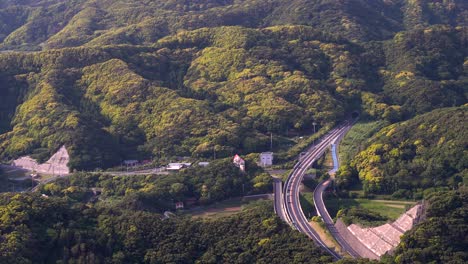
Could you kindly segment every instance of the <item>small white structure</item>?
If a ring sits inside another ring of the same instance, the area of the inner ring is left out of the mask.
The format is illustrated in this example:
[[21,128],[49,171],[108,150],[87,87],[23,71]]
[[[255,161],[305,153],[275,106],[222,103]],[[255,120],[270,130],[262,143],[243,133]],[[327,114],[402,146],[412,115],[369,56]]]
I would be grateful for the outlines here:
[[171,171],[178,171],[184,168],[187,168],[191,166],[193,164],[189,163],[169,163],[166,168],[166,170]]
[[182,202],[178,202],[175,204],[176,210],[179,209],[184,209],[184,203]]
[[125,166],[134,166],[138,165],[139,161],[137,160],[124,160],[124,162],[123,162]]
[[201,167],[206,167],[211,163],[209,162],[200,162],[197,164]]
[[233,159],[233,163],[238,167],[240,168],[240,170],[245,172],[245,160],[241,158],[238,154],[236,154]]
[[274,152],[264,152],[260,154],[260,165],[263,167],[268,167],[273,165]]

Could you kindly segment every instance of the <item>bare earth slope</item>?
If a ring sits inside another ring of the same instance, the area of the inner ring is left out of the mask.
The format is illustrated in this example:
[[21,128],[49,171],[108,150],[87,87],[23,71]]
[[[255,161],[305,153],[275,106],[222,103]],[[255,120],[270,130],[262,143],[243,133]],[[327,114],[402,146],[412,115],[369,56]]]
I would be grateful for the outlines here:
[[68,167],[69,155],[67,150],[65,146],[62,146],[49,160],[44,163],[40,164],[34,159],[28,156],[22,157],[13,161],[12,164],[14,166],[23,168],[28,170],[46,174],[55,175],[65,175],[70,173],[70,169]]

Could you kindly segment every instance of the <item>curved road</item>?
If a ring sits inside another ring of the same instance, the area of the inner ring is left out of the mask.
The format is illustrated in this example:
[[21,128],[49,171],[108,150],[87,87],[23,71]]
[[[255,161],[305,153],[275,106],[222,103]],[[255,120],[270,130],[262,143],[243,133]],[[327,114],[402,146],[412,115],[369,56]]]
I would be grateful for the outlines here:
[[[304,214],[301,207],[299,197],[299,189],[306,170],[320,157],[331,144],[343,137],[352,126],[352,121],[346,121],[343,124],[332,130],[322,138],[320,142],[310,148],[294,167],[287,180],[284,187],[283,193],[277,193],[277,188],[275,184],[275,193],[279,194],[275,196],[275,209],[280,218],[291,224],[294,228],[310,237],[312,239],[320,246],[332,255],[336,259],[341,259],[342,257],[337,253],[326,246],[317,233],[309,224],[307,219]],[[323,192],[324,189],[316,193],[320,196]],[[319,206],[326,211],[326,209],[323,204],[323,207]],[[328,184],[322,183],[325,188]],[[281,202],[281,206],[277,205]]]
[[[314,193],[314,204],[318,215],[322,217],[322,219],[330,233],[338,243],[341,247],[344,250],[350,255],[355,258],[361,257],[347,242],[341,235],[336,228],[333,220],[326,208],[323,198],[323,193],[329,186],[333,180],[331,176],[330,178],[322,182],[315,188]],[[333,158],[334,168],[330,173],[335,173],[339,166],[338,161],[336,150],[336,143],[342,138],[338,138],[336,142],[333,142],[332,147],[332,154]]]
[[287,216],[284,200],[283,192],[283,188],[281,179],[274,178],[274,208],[275,212],[284,222],[291,223],[291,219],[290,221],[288,214]]

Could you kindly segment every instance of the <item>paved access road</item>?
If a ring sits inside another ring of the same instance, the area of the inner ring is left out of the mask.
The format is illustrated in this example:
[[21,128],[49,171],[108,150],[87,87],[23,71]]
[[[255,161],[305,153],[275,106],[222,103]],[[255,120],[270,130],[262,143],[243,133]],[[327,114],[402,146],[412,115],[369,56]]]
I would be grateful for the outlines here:
[[[325,190],[329,187],[333,179],[329,178],[318,185],[314,191],[314,204],[318,215],[321,216],[323,221],[327,227],[330,233],[339,244],[341,248],[353,257],[356,258],[360,257],[358,253],[351,247],[341,235],[335,227],[334,222],[329,213],[325,205],[323,198],[323,194]],[[336,149],[336,143],[342,138],[338,138],[337,141],[332,144],[332,155],[333,157],[334,169],[330,172],[335,173],[339,166],[337,154]]]
[[[342,138],[351,127],[353,122],[347,121],[343,123],[343,124],[332,130],[321,139],[318,143],[313,146],[302,156],[300,161],[295,165],[286,182],[283,191],[283,205],[286,210],[278,210],[279,206],[276,205],[277,200],[275,199],[275,209],[278,215],[284,220],[284,219],[296,229],[301,232],[307,235],[319,245],[337,259],[343,258],[337,253],[326,246],[317,233],[309,224],[307,219],[304,214],[301,207],[299,197],[299,189],[306,170],[320,157],[331,144]],[[277,190],[275,184],[275,195]]]
[[[110,175],[118,177],[124,177],[140,175],[153,175],[155,174],[160,175],[165,175],[169,173],[162,168],[156,168],[154,169],[150,169],[137,171],[121,172],[120,171],[114,172],[88,172],[91,173],[97,173],[105,175]],[[53,182],[61,178],[63,178],[71,176],[73,174],[66,174],[64,175],[60,175],[51,177],[45,180],[43,180],[37,181],[37,185],[30,190],[34,192],[38,190],[40,186]]]

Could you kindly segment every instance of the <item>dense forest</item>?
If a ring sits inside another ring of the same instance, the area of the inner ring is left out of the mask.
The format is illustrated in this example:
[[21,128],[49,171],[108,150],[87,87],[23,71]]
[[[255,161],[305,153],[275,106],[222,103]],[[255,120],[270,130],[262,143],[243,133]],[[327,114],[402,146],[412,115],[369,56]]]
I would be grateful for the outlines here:
[[[42,196],[38,193],[0,194],[0,227],[2,243],[0,245],[0,262],[5,263],[188,263],[250,263],[254,262],[289,263],[330,263],[333,259],[319,249],[303,235],[293,230],[274,215],[271,206],[266,202],[258,202],[245,206],[243,211],[233,216],[211,220],[197,220],[181,214],[166,218],[160,212],[141,205],[131,193],[137,180],[127,181],[103,176],[95,177],[80,175],[82,177],[72,177],[66,186],[61,183],[44,191],[49,192],[49,196]],[[456,191],[435,191],[427,195],[427,209],[426,220],[404,235],[401,243],[393,255],[385,255],[380,262],[385,264],[396,263],[425,263],[433,261],[444,263],[463,263],[468,257],[465,249],[468,244],[466,237],[467,228],[466,217],[468,208],[467,191],[465,186]],[[84,186],[102,186],[110,190],[97,199],[79,193],[90,189]],[[345,259],[337,263],[378,263],[365,260]],[[131,186],[122,195],[118,190]],[[154,181],[143,178],[140,184]]]
[[76,173],[69,177],[60,179],[54,182],[40,186],[39,191],[45,194],[80,200],[88,198],[93,189],[101,190],[100,197],[124,204],[129,208],[155,211],[160,213],[175,208],[175,202],[183,202],[189,199],[194,199],[198,204],[205,205],[230,198],[271,192],[272,186],[272,178],[255,164],[247,161],[248,172],[244,173],[234,166],[230,160],[220,160],[212,163],[207,167],[195,167],[167,175],[149,175],[115,176],[99,173]]
[[0,227],[2,242],[0,246],[0,263],[193,263],[197,261],[204,263],[246,263],[258,261],[264,263],[304,262],[329,263],[332,259],[316,247],[305,237],[291,229],[274,216],[273,211],[268,204],[262,203],[245,208],[240,214],[227,218],[207,221],[191,219],[183,216],[165,219],[159,214],[146,211],[133,210],[115,205],[109,207],[104,204],[79,203],[68,198],[42,197],[38,194],[2,194],[0,198]]
[[2,168],[0,166],[0,192],[3,192],[8,191],[8,181],[6,176]]
[[[229,198],[272,191],[272,178],[253,163],[257,153],[274,148],[276,162],[286,169],[306,145],[355,113],[375,131],[367,131],[372,137],[349,142],[346,163],[337,172],[336,189],[343,195],[356,186],[363,186],[365,197],[383,193],[396,199],[425,199],[429,207],[426,220],[404,236],[394,256],[384,256],[382,263],[462,263],[468,261],[466,234],[467,133],[468,59],[468,2],[463,0],[432,1],[428,0],[131,0],[0,0],[0,162],[7,162],[26,154],[44,162],[64,144],[70,155],[69,168],[80,172],[40,187],[38,193],[0,194],[0,263],[330,263],[333,259],[300,234],[292,230],[273,215],[272,208],[263,203],[246,206],[240,214],[216,220],[194,220],[181,213],[167,219],[161,213],[173,208],[175,202],[193,199],[202,206]],[[114,176],[90,171],[118,166],[126,159],[150,160],[159,165],[181,157],[197,160],[218,159],[205,168],[196,167],[166,176]],[[344,211],[350,221],[363,215],[375,223],[387,220],[358,207]],[[240,172],[228,158],[237,153],[247,156],[247,173]],[[0,169],[0,191],[7,190],[8,181]],[[368,261],[344,259],[340,263],[364,263]]]
[[468,225],[466,220],[468,215],[468,191],[465,186],[457,191],[447,191],[435,192],[429,195],[427,201],[429,204],[426,221],[417,226],[402,237],[402,241],[395,251],[395,256],[386,256],[382,262],[387,263],[427,263],[431,262],[440,263],[465,263],[468,258],[468,253],[465,251],[468,246],[468,240],[466,236],[468,232]]

